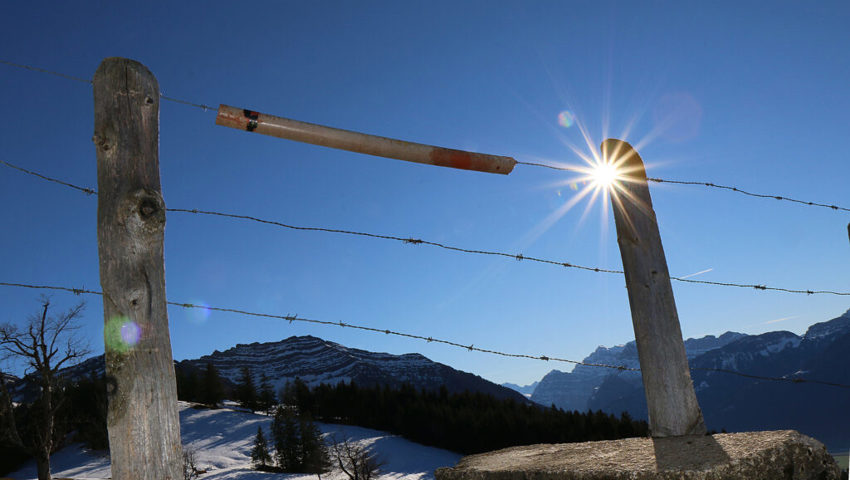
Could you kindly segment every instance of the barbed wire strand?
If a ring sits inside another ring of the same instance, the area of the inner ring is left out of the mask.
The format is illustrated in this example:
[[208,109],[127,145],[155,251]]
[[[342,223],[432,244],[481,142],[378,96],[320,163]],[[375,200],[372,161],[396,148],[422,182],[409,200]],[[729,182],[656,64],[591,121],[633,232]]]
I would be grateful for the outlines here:
[[575,172],[577,169],[570,167],[564,167],[542,163],[519,161],[518,159],[515,164],[522,165],[531,166],[551,169],[561,171],[566,171]]
[[[83,83],[93,84],[93,80],[79,77],[38,67],[13,62],[6,60],[0,59],[0,64],[4,64],[10,66],[40,73],[47,74]],[[162,91],[159,96],[164,100],[172,102],[202,109],[204,111],[217,111],[217,108],[209,106],[204,104],[200,104],[189,101],[165,95]]]
[[47,74],[74,81],[85,83],[92,84],[92,80],[46,69],[29,65],[21,64],[2,59],[0,59],[0,63],[10,66],[35,72]]
[[646,180],[658,183],[664,183],[686,185],[691,185],[704,186],[712,188],[728,190],[752,197],[772,199],[791,202],[809,206],[813,206],[827,208],[837,211],[845,211],[850,212],[850,208],[843,207],[833,204],[827,204],[809,201],[800,200],[779,195],[762,194],[746,191],[736,187],[717,184],[709,182],[685,181],[672,180],[649,177]]
[[832,386],[843,388],[850,388],[850,385],[847,385],[839,383],[815,380],[811,380],[798,377],[771,377],[748,374],[726,369],[699,367],[690,367],[691,370],[699,371],[712,372],[731,374],[747,378],[759,380],[798,383],[811,383],[823,385]]
[[203,104],[199,104],[185,100],[167,96],[161,92],[160,97],[164,100],[170,101],[176,103],[194,107],[202,109],[205,112],[210,111],[217,112],[217,107],[210,106]]
[[[658,183],[663,183],[696,186],[702,186],[711,188],[727,190],[749,196],[759,198],[772,199],[791,202],[807,206],[827,208],[836,211],[846,211],[850,212],[850,208],[848,208],[836,205],[796,199],[781,195],[763,194],[755,193],[744,190],[737,187],[718,184],[710,182],[694,181],[685,181],[664,179],[655,177],[647,177],[647,181]],[[562,171],[569,171],[574,172],[577,170],[573,167],[563,167],[554,165],[532,162],[517,161],[516,164],[545,168]]]
[[[762,194],[746,191],[736,187],[712,183],[713,182],[671,180],[652,177],[646,179],[651,182],[701,186],[719,189],[723,189],[749,196],[759,198],[770,198],[782,201],[786,201],[808,206],[827,208],[837,211],[846,211],[850,212],[850,208],[835,205],[796,199],[781,195]],[[93,84],[92,80],[42,68],[0,59],[0,63],[14,67],[51,75],[79,82]],[[165,95],[160,91],[160,97],[164,100],[198,108],[205,112],[210,111],[217,112],[217,107],[197,103]],[[520,165],[539,167],[563,171],[576,171],[571,167],[565,167],[535,162],[515,161]]]
[[[333,228],[298,226],[247,215],[229,213],[196,209],[166,208],[167,212],[185,213],[239,219],[300,231],[311,231],[340,234],[396,241],[412,245],[427,245],[451,251],[469,254],[496,256],[514,259],[518,261],[526,261],[599,273],[624,275],[623,270],[618,270],[586,266],[568,262],[497,251],[464,248],[437,242],[411,237],[404,237]],[[769,286],[761,284],[741,284],[726,282],[699,280],[682,277],[671,276],[670,280],[686,283],[737,288],[754,289],[760,291],[773,291],[793,294],[850,296],[850,292],[844,292],[828,290],[796,289]],[[96,190],[79,186],[22,168],[4,161],[0,160],[3,164],[27,174],[49,181],[76,189],[90,195],[97,195]]]
[[[245,310],[171,301],[166,301],[168,305],[192,309],[202,309],[265,318],[284,320],[290,323],[299,322],[353,329],[420,340],[430,343],[438,343],[470,351],[489,354],[511,358],[519,358],[542,361],[552,361],[599,368],[605,368],[621,371],[641,372],[640,368],[627,367],[623,365],[614,365],[584,362],[544,355],[535,355],[511,353],[477,347],[473,343],[467,344],[442,339],[430,336],[426,336],[360,325],[339,321],[327,321],[300,317],[296,314],[279,315],[255,312]],[[722,373],[760,380],[799,383],[809,383],[850,389],[850,385],[795,377],[772,377],[752,375],[731,370],[695,367],[691,367],[692,370]],[[19,283],[0,282],[0,286],[63,291],[77,295],[86,294],[102,296],[102,292],[80,288],[58,286],[25,284]]]
[[[382,329],[338,321],[338,322],[306,318],[295,315],[279,315],[247,311],[247,310],[193,304],[182,302],[167,301],[166,304],[186,308],[203,309],[214,311],[225,312],[257,317],[285,320],[291,323],[295,321],[299,322],[348,328],[427,341],[429,343],[438,343],[473,351],[513,358],[521,358],[568,363],[593,367],[600,367],[624,371],[640,371],[638,369],[621,366],[582,362],[544,355],[538,356],[503,352],[474,346],[474,344],[465,344],[433,337],[413,334],[386,329]],[[23,288],[62,291],[72,293],[76,295],[87,294],[102,296],[103,292],[81,288],[75,288],[58,286],[0,282],[0,286],[18,287]]]
[[0,160],[1,163],[9,167],[30,175],[40,178],[47,181],[52,182],[78,190],[89,195],[95,195],[98,193],[93,189],[77,186],[77,185],[60,180],[32,171],[26,169],[22,167]]
[[286,224],[281,222],[244,215],[194,209],[167,208],[167,211],[241,219],[296,230],[326,232],[397,241],[407,244],[418,245],[427,245],[458,252],[473,254],[499,256],[521,261],[525,260],[564,267],[603,273],[623,274],[622,271],[579,265],[571,263],[503,252],[463,248],[437,242],[410,237],[403,237],[339,229],[319,227],[309,227]]

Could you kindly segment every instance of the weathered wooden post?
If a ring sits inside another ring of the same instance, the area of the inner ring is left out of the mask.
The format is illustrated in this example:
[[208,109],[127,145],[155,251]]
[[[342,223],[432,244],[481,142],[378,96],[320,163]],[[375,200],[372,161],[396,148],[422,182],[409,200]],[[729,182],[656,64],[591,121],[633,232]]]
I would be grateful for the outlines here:
[[705,434],[706,430],[691,379],[667,265],[647,183],[644,165],[638,153],[626,142],[609,138],[602,143],[603,158],[609,163],[617,166],[621,180],[610,191],[620,249],[625,275],[632,318],[648,409],[651,436],[660,437]]
[[157,80],[146,67],[132,60],[120,58],[107,58],[100,65],[94,77],[94,142],[96,146],[98,181],[98,241],[101,283],[103,294],[106,373],[109,400],[107,421],[112,465],[112,478],[116,480],[177,480],[182,478],[182,458],[174,367],[172,359],[166,304],[163,252],[163,235],[165,223],[165,205],[161,195],[158,160],[159,92]]

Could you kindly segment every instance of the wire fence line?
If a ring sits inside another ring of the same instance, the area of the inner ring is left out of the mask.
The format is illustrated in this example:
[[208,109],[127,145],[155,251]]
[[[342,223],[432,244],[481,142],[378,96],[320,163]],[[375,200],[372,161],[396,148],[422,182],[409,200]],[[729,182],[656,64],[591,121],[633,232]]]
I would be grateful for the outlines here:
[[[647,180],[653,182],[705,187],[726,190],[752,197],[770,199],[795,203],[806,206],[828,208],[835,211],[843,211],[850,212],[850,208],[837,205],[796,199],[782,195],[753,193],[737,187],[701,181],[692,181],[672,180],[653,177],[647,177]],[[93,84],[92,80],[34,66],[12,62],[7,60],[0,59],[0,64],[55,76],[79,82]],[[201,109],[205,112],[210,111],[216,112],[217,108],[209,105],[196,103],[186,100],[168,96],[160,92],[160,97],[164,100]],[[516,161],[516,164],[521,165],[545,168],[562,171],[575,171],[575,168],[535,162]]]
[[792,202],[808,206],[813,206],[827,208],[837,211],[845,211],[850,212],[850,208],[847,208],[833,204],[828,204],[801,200],[779,195],[763,194],[749,192],[733,186],[722,185],[709,182],[671,180],[658,178],[648,177],[647,180],[657,183],[664,183],[686,185],[694,185],[727,190],[753,197],[760,198],[775,199],[775,200]]
[[[329,321],[300,317],[296,314],[281,315],[255,312],[239,309],[192,304],[183,302],[167,301],[168,305],[176,306],[189,309],[198,309],[222,312],[264,318],[283,320],[290,323],[297,322],[354,329],[368,332],[402,337],[424,341],[428,343],[437,343],[475,352],[483,353],[511,358],[520,358],[532,360],[558,362],[591,367],[612,369],[619,371],[641,372],[640,368],[629,367],[622,365],[613,365],[572,360],[553,356],[512,353],[478,347],[472,343],[468,344],[427,336],[355,324],[339,321]],[[808,383],[843,388],[850,388],[850,384],[846,384],[796,377],[772,377],[749,374],[727,369],[716,368],[690,367],[694,371],[700,371],[721,373],[759,380],[782,382],[788,382],[797,384]],[[102,292],[89,289],[47,285],[38,285],[18,283],[0,282],[0,286],[45,290],[63,291],[77,295],[86,294],[102,296]]]
[[[239,309],[219,307],[181,302],[167,301],[166,304],[186,308],[224,312],[257,317],[284,320],[290,323],[299,322],[347,328],[403,337],[425,341],[429,343],[439,343],[471,351],[496,355],[506,357],[558,362],[595,367],[614,369],[620,371],[640,371],[639,369],[622,366],[583,362],[551,356],[510,353],[478,347],[471,343],[467,344],[446,340],[439,338],[365,326],[339,321],[329,321],[300,317],[296,314],[279,315],[255,312]],[[78,295],[85,294],[103,296],[102,292],[84,288],[4,282],[0,282],[0,286],[15,287],[42,290],[64,291]]]
[[[502,252],[462,248],[412,237],[402,237],[330,228],[297,226],[251,216],[193,209],[168,208],[167,211],[218,216],[252,221],[295,230],[335,233],[398,241],[415,245],[422,244],[464,253],[498,256],[602,273],[623,274],[623,271],[578,265],[566,262]],[[558,361],[582,365],[636,371],[640,370],[618,366],[591,364],[553,357],[505,353],[434,338],[344,323],[265,314],[225,308],[200,306],[185,303],[169,302],[169,304],[192,308],[205,308],[212,310],[279,319],[345,327],[390,334],[440,343],[475,351],[510,357]],[[652,177],[647,177],[650,182],[700,186],[726,190],[757,198],[769,198],[810,206],[827,208],[837,211],[850,211],[850,208],[829,204],[801,200],[779,195],[753,193],[736,187],[708,182],[671,180]],[[681,277],[671,277],[671,280],[688,283],[804,294],[827,294],[847,296],[850,292],[840,292],[825,290],[810,290],[790,289],[757,284],[743,284],[697,280]],[[46,69],[0,59],[1,64],[91,85],[93,80]],[[90,195],[97,195],[96,190],[79,186],[34,172],[1,160],[4,165],[30,175],[74,189]],[[695,369],[728,373],[755,379],[814,383],[850,388],[846,385],[793,378],[779,378],[755,376],[722,369]],[[64,287],[25,285],[0,282],[0,285],[60,290],[78,294],[103,294],[96,291]],[[216,111],[215,107],[165,95],[160,91],[160,97],[164,100],[198,108],[204,111]],[[574,169],[541,163],[517,161],[518,164],[564,171],[574,171]]]
[[[88,84],[93,84],[93,80],[42,68],[13,62],[6,60],[0,59],[0,64],[4,64],[8,66],[14,67],[40,73],[47,74],[66,79]],[[206,112],[207,111],[217,111],[216,107],[209,106],[204,104],[200,104],[166,95],[160,91],[160,98],[167,101],[180,104],[199,108]]]
[[[299,231],[309,231],[340,234],[395,241],[410,245],[426,245],[460,253],[501,257],[513,259],[519,261],[526,261],[599,273],[624,275],[623,271],[619,270],[587,266],[563,261],[498,251],[465,248],[413,237],[405,237],[334,228],[301,226],[288,224],[282,222],[246,215],[197,209],[166,208],[166,212],[185,213],[221,217],[249,221]],[[850,296],[850,292],[827,290],[803,289],[794,289],[770,286],[762,284],[743,284],[726,282],[699,280],[684,277],[670,276],[671,280],[684,283],[713,286],[752,289],[760,291],[771,291],[794,294]],[[0,163],[27,174],[80,191],[89,195],[97,195],[97,191],[90,188],[83,187],[35,172],[23,168],[0,159]]]
[[[777,200],[790,202],[808,206],[827,208],[836,211],[845,211],[850,212],[850,208],[848,208],[833,204],[828,204],[791,198],[786,196],[773,194],[762,194],[750,192],[737,187],[701,181],[685,181],[664,179],[655,177],[647,177],[647,181],[658,183],[663,183],[693,186],[701,186],[718,189],[726,190],[757,198],[773,199]],[[563,167],[555,165],[533,162],[516,161],[517,164],[551,169],[555,170],[575,172],[577,170],[573,167]]]
[[85,83],[92,84],[92,80],[71,75],[34,66],[12,62],[4,59],[0,59],[0,64],[4,64],[13,67],[40,73],[47,74],[74,81]]
[[0,159],[0,163],[19,171],[42,179],[51,182],[75,189],[89,195],[97,195],[96,190],[89,188],[81,187],[77,185],[44,175],[7,162]]

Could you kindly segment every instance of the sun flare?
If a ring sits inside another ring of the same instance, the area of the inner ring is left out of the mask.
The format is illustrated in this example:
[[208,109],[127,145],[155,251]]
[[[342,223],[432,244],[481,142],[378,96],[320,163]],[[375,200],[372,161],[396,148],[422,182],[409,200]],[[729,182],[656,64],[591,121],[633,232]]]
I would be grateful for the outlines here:
[[[577,130],[582,142],[576,144],[569,140],[561,131],[557,130],[559,139],[575,159],[580,161],[565,161],[542,157],[533,157],[534,164],[569,172],[566,177],[546,185],[555,189],[560,204],[523,237],[523,245],[531,243],[542,235],[578,204],[585,203],[583,210],[577,223],[582,224],[597,204],[600,208],[603,239],[607,233],[610,210],[608,204],[619,204],[625,201],[634,202],[638,201],[631,192],[631,185],[645,175],[643,167],[637,168],[633,166],[627,151],[619,152],[622,147],[615,144],[607,145],[614,151],[603,151],[607,142],[602,142],[603,146],[593,139],[587,127],[580,117],[570,111],[564,111],[558,114],[558,126]],[[624,141],[629,137],[638,117],[634,117],[627,125],[619,136],[630,151],[647,145],[655,137],[655,130],[637,141],[633,148]],[[609,138],[607,121],[605,119],[602,130],[602,138]],[[571,196],[562,196],[562,192],[572,190]]]
[[613,184],[620,179],[620,173],[616,165],[603,160],[595,165],[592,169],[590,173],[593,183],[600,188],[607,190],[613,187]]

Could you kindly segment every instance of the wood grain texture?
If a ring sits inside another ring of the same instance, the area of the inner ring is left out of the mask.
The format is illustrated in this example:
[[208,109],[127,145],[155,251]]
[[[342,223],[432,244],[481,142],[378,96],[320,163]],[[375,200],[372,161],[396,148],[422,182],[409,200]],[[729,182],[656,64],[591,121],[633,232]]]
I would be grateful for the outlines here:
[[103,294],[106,370],[109,398],[107,421],[112,462],[112,478],[116,480],[167,479],[176,480],[182,478],[182,456],[175,379],[167,318],[163,252],[165,205],[161,195],[158,160],[159,90],[157,80],[146,67],[137,62],[121,58],[107,58],[100,65],[94,77],[95,126],[93,140],[96,146],[98,179],[98,241],[101,283]]
[[648,408],[650,430],[653,437],[705,434],[706,429],[691,379],[667,264],[647,183],[644,165],[639,155],[628,143],[613,138],[602,142],[603,157],[618,165],[623,177],[611,195],[619,246],[623,263],[633,324]]

